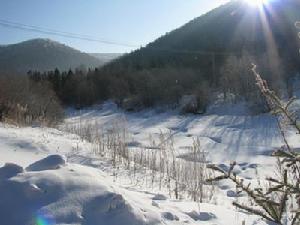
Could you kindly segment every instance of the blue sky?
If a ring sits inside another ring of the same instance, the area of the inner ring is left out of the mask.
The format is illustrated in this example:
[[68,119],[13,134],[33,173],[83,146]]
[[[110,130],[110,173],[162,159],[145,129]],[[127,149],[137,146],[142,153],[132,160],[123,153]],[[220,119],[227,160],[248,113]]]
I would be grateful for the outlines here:
[[[142,46],[154,40],[167,32],[176,28],[227,1],[228,0],[0,0],[0,20],[4,20],[51,29],[67,32],[85,35],[89,35],[99,39],[103,39],[120,43],[132,44],[136,46]],[[15,43],[34,38],[48,38],[53,39],[86,52],[129,52],[135,48],[130,47],[118,46],[86,41],[51,35],[37,33],[9,28],[0,26],[0,44],[6,44]]]

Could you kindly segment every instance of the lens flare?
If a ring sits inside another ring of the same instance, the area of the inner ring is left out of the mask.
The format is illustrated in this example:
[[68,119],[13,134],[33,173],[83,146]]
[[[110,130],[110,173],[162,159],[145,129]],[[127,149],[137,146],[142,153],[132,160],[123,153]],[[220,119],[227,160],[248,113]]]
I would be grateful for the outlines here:
[[53,219],[51,217],[47,216],[38,215],[36,218],[36,225],[55,225],[55,223]]

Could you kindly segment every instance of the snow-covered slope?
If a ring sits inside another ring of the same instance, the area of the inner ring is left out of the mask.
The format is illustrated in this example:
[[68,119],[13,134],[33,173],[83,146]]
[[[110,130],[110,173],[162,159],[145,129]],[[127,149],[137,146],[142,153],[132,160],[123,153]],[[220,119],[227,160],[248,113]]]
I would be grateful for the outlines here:
[[188,224],[221,224],[219,225],[236,224],[242,220],[256,222],[255,224],[266,224],[263,222],[258,222],[257,218],[218,206],[207,204],[202,204],[199,213],[199,207],[196,203],[171,200],[166,197],[149,192],[141,192],[132,189],[121,187],[111,181],[111,178],[104,173],[94,168],[82,166],[75,164],[69,164],[65,162],[65,158],[58,155],[53,155],[39,161],[35,162],[24,169],[20,166],[15,164],[7,164],[0,169],[0,221],[1,225],[40,225],[45,224],[49,225],[68,224],[101,225],[121,225]]
[[[117,225],[122,224],[126,225],[149,224],[157,224],[160,219],[159,214],[154,212],[149,208],[143,211],[135,205],[128,202],[111,183],[100,171],[86,167],[75,165],[65,165],[62,157],[56,156],[52,156],[35,163],[27,168],[27,172],[16,171],[15,173],[9,173],[12,169],[18,166],[9,164],[0,168],[0,172],[5,171],[8,176],[6,177],[1,176],[0,185],[1,198],[0,201],[0,216],[2,225],[27,224],[69,224],[108,225],[106,224]],[[45,221],[41,223],[38,221]]]
[[[69,117],[66,121],[67,126],[78,125],[78,124],[85,125],[90,124],[94,127],[95,123],[101,130],[110,129],[114,121],[124,120],[130,134],[131,142],[136,145],[145,147],[149,146],[149,135],[158,139],[161,132],[163,132],[174,138],[175,146],[179,153],[184,151],[187,147],[192,145],[193,138],[196,137],[200,138],[202,148],[209,152],[211,160],[215,162],[220,162],[236,160],[240,162],[245,161],[250,162],[255,161],[266,162],[265,160],[270,158],[270,153],[284,144],[280,133],[278,129],[277,119],[269,114],[251,115],[244,104],[222,105],[217,105],[210,108],[208,113],[204,115],[180,115],[175,111],[167,111],[147,110],[135,113],[128,113],[118,109],[113,103],[108,103],[102,106],[93,109],[78,111],[69,111]],[[295,147],[300,147],[300,143],[294,132],[290,132],[290,138],[291,144]]]
[[0,165],[9,162],[13,162],[23,166],[27,166],[31,163],[44,157],[50,154],[57,153],[66,155],[73,154],[79,151],[84,152],[83,149],[89,149],[89,144],[81,140],[78,136],[71,134],[64,133],[58,130],[49,128],[30,128],[32,127],[19,128],[5,124],[0,123]]
[[[76,135],[50,128],[21,128],[0,124],[0,225],[6,225],[79,224],[83,225],[172,224],[242,225],[243,221],[248,225],[265,225],[265,222],[256,217],[239,212],[231,205],[232,200],[244,198],[236,195],[234,186],[227,182],[221,182],[218,186],[215,195],[209,203],[198,204],[187,200],[175,200],[169,197],[168,192],[163,189],[135,183],[131,180],[129,175],[124,171],[117,176],[109,161],[93,154],[93,146]],[[186,150],[192,143],[194,137],[200,138],[202,148],[209,152],[210,161],[224,166],[228,161],[237,160],[238,164],[236,169],[238,174],[246,179],[255,181],[258,171],[261,177],[274,173],[274,159],[269,155],[271,151],[282,146],[282,141],[277,126],[276,118],[266,114],[256,116],[249,114],[243,105],[221,106],[215,106],[210,109],[209,114],[198,116],[191,115],[185,116],[180,115],[176,112],[149,110],[136,113],[125,113],[109,103],[99,107],[82,111],[69,111],[69,117],[60,129],[74,125],[95,124],[101,129],[109,129],[116,120],[125,120],[129,131],[132,146],[149,147],[149,136],[158,137],[161,131],[166,132],[175,139],[174,145],[179,156],[185,154]],[[289,138],[294,147],[300,147],[299,140],[294,132],[289,131]]]

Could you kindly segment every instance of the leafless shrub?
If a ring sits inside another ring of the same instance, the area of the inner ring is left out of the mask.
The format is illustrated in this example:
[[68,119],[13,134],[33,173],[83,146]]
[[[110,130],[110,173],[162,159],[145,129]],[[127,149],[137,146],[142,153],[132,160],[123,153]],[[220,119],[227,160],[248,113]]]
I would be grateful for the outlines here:
[[54,93],[46,82],[37,84],[31,81],[26,77],[19,76],[10,74],[8,75],[3,75],[3,73],[0,77],[0,119],[6,122],[12,123],[18,125],[30,125],[36,123],[46,125],[52,125],[58,122],[62,119],[63,115],[63,111]]
[[108,158],[111,162],[114,169],[114,175],[116,180],[117,172],[120,168],[127,169],[134,183],[141,183],[152,188],[158,187],[159,190],[166,189],[171,197],[178,199],[183,198],[188,198],[198,202],[206,202],[210,201],[214,193],[214,186],[204,181],[211,176],[211,172],[206,168],[207,162],[207,153],[201,148],[199,139],[195,138],[192,145],[186,154],[189,158],[183,157],[178,157],[179,154],[175,148],[173,134],[160,132],[156,139],[151,134],[148,141],[149,145],[145,147],[136,146],[132,147],[128,146],[130,135],[126,124],[126,120],[123,118],[112,122],[110,127],[104,130],[99,130],[99,125],[95,122],[91,122],[68,124],[63,127],[64,130],[78,135],[93,144],[93,153],[98,156]]

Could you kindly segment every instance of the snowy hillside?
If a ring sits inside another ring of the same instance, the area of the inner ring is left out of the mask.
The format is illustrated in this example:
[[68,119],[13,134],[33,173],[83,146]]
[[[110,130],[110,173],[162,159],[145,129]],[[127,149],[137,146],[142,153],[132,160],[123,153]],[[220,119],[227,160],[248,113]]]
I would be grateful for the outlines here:
[[[27,172],[20,166],[13,164],[7,164],[0,169],[0,189],[2,196],[0,200],[0,208],[1,224],[5,225],[24,224],[70,224],[105,225],[109,224],[114,225],[125,224],[123,225],[148,224],[221,224],[234,224],[239,219],[255,220],[255,218],[208,204],[201,205],[202,212],[197,214],[198,208],[197,203],[167,200],[167,199],[149,192],[140,192],[118,187],[118,185],[114,184],[108,176],[99,170],[74,164],[65,164],[62,157],[57,156],[48,156],[50,157],[37,162],[26,168]],[[29,167],[36,167],[33,172]]]
[[0,214],[2,219],[1,224],[104,224],[110,224],[119,225],[121,220],[123,224],[158,224],[159,216],[150,209],[143,211],[126,201],[116,188],[112,185],[108,178],[99,171],[87,167],[83,167],[76,165],[65,165],[64,157],[56,156],[50,156],[42,161],[38,161],[26,168],[27,172],[23,172],[17,165],[8,164],[0,169],[1,179],[0,191],[3,195],[0,201],[0,205],[1,209]]
[[[7,164],[0,168],[0,191],[2,196],[0,200],[0,208],[1,224],[5,225],[24,224],[85,224],[89,225],[102,224],[124,224],[225,224],[231,221],[231,225],[243,219],[250,221],[256,220],[255,218],[210,204],[201,204],[201,214],[198,213],[199,207],[196,203],[181,201],[176,201],[150,191],[141,191],[133,186],[122,185],[118,183],[113,183],[110,174],[89,166],[83,166],[76,164],[66,163],[64,157],[56,155],[35,162],[35,160],[53,152],[69,151],[69,158],[88,150],[88,146],[84,147],[84,143],[73,137],[51,129],[31,128],[7,128],[1,127],[1,131],[7,130],[1,133],[2,140],[7,139],[7,142],[2,142],[1,151],[1,165],[5,162],[13,162],[19,164]],[[77,141],[80,150],[75,154],[73,148]],[[47,137],[47,140],[39,141],[40,137]],[[60,145],[64,150],[57,150]],[[9,138],[14,137],[14,142]]]
[[[275,117],[268,114],[252,115],[243,103],[234,105],[217,105],[210,108],[208,113],[202,116],[196,115],[181,115],[176,111],[147,110],[135,113],[127,113],[119,109],[112,103],[108,103],[92,109],[77,111],[69,111],[69,117],[65,123],[64,127],[81,126],[98,126],[100,130],[106,130],[111,128],[114,123],[124,123],[130,134],[129,142],[136,146],[149,147],[149,134],[155,139],[159,136],[161,132],[166,133],[168,137],[174,137],[175,146],[179,154],[192,144],[194,137],[199,137],[202,148],[209,152],[210,159],[215,162],[233,161],[232,160],[242,161],[246,160],[248,162],[253,159],[256,163],[258,158],[263,162],[268,159],[271,152],[283,145],[283,141],[279,131],[277,121]],[[300,143],[297,138],[295,133],[291,132],[289,136],[294,147],[299,147]]]
[[[234,185],[227,182],[221,182],[216,188],[214,196],[209,202],[199,204],[184,198],[177,200],[164,188],[160,189],[156,186],[150,186],[151,177],[147,178],[144,174],[140,174],[140,182],[136,182],[126,168],[117,170],[112,165],[111,161],[106,158],[94,154],[94,146],[90,143],[76,135],[50,128],[18,128],[1,124],[0,129],[0,194],[0,211],[1,225],[64,224],[100,225],[139,224],[197,224],[240,225],[244,222],[248,225],[267,224],[257,217],[238,212],[230,203],[234,200],[239,199],[243,202],[244,196],[236,194]],[[243,104],[228,107],[222,106],[212,107],[207,115],[199,116],[182,116],[175,112],[158,112],[154,110],[149,110],[136,113],[126,113],[118,109],[111,102],[97,108],[80,111],[69,111],[69,118],[61,125],[60,130],[69,129],[73,126],[83,126],[90,123],[97,126],[101,129],[109,129],[117,121],[124,121],[130,134],[128,145],[133,150],[138,146],[145,149],[150,148],[149,135],[155,139],[162,132],[166,132],[169,138],[173,138],[177,156],[185,158],[187,150],[192,144],[194,137],[199,137],[202,148],[209,153],[209,161],[223,166],[234,159],[238,161],[237,173],[248,180],[256,182],[258,170],[261,176],[274,174],[275,160],[269,156],[271,151],[281,146],[282,142],[275,118],[266,114],[254,116],[249,114]],[[292,131],[289,136],[295,147],[300,147],[300,143]]]

